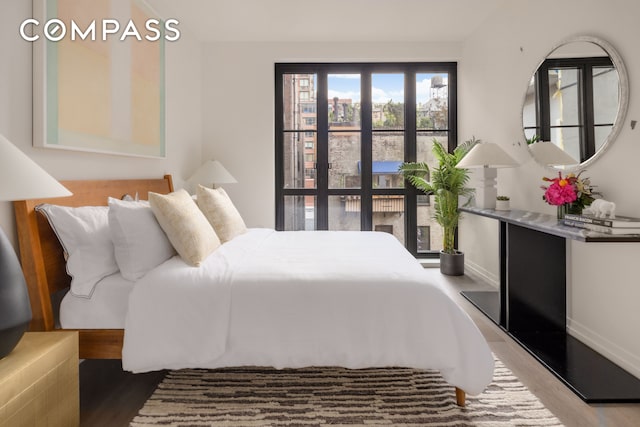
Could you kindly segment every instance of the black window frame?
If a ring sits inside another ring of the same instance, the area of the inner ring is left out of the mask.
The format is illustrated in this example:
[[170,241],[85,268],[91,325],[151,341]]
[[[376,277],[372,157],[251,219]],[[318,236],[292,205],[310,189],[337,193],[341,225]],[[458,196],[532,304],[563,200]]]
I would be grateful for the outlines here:
[[[593,69],[599,67],[615,67],[610,57],[581,57],[577,58],[550,58],[543,61],[534,76],[536,107],[536,126],[526,126],[525,131],[534,129],[540,140],[551,141],[551,131],[555,128],[579,128],[580,162],[584,162],[595,154],[596,150],[595,131],[596,126],[613,126],[615,123],[595,123],[594,112],[593,83]],[[578,69],[578,107],[579,125],[551,125],[549,90],[549,69]]]
[[[357,73],[361,75],[361,160],[362,164],[361,179],[361,188],[355,191],[361,196],[361,231],[373,230],[372,195],[404,195],[405,246],[416,258],[438,258],[438,251],[418,252],[417,231],[417,196],[422,193],[410,184],[400,188],[372,188],[372,150],[365,142],[371,142],[375,132],[388,132],[394,129],[374,129],[372,121],[371,75],[381,73],[404,73],[405,96],[404,140],[404,162],[416,161],[417,153],[416,140],[419,133],[448,133],[448,149],[451,153],[457,146],[457,62],[398,62],[394,63],[275,63],[275,162],[276,230],[283,230],[285,226],[285,196],[316,196],[316,230],[328,230],[327,206],[322,205],[331,196],[354,195],[354,189],[328,189],[328,153],[326,149],[330,127],[327,118],[328,100],[320,94],[327,93],[327,78],[328,74]],[[317,188],[284,188],[284,123],[283,78],[284,74],[315,74],[317,78],[316,86],[317,94],[316,146]],[[416,74],[448,73],[448,113],[447,128],[433,130],[417,128],[416,106]]]

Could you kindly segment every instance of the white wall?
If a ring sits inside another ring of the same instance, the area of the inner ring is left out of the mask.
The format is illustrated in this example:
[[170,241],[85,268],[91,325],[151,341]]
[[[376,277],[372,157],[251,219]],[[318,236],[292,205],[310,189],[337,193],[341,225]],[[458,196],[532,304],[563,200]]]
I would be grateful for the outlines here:
[[[60,180],[69,179],[159,177],[166,173],[174,174],[174,183],[178,188],[189,177],[201,162],[202,122],[201,104],[202,66],[201,44],[193,39],[186,30],[179,41],[166,44],[166,130],[167,152],[166,159],[151,159],[36,148],[32,147],[32,44],[22,40],[18,33],[19,24],[31,15],[31,1],[0,0],[0,94],[0,132],[56,178]],[[0,226],[16,246],[17,242],[12,203],[0,202]]]
[[[541,177],[553,174],[529,160],[523,141],[521,126],[522,103],[528,80],[539,63],[559,41],[576,34],[585,34],[601,37],[613,45],[623,58],[630,78],[631,94],[626,123],[614,144],[586,173],[606,199],[616,201],[619,214],[640,216],[640,169],[636,166],[640,155],[640,128],[631,131],[629,120],[640,118],[640,86],[635,79],[640,75],[640,55],[636,46],[640,37],[640,28],[635,20],[640,14],[640,3],[621,0],[600,1],[596,0],[537,0],[533,1],[505,2],[504,7],[465,43],[459,70],[459,135],[463,138],[472,135],[498,143],[523,164],[519,168],[499,170],[499,193],[511,196],[511,207],[555,214],[555,209],[542,201]],[[572,241],[570,245],[568,295],[568,325],[572,333],[640,377],[640,338],[637,327],[640,323],[640,312],[637,308],[640,294],[636,262],[640,262],[640,244],[588,244]],[[485,254],[472,246],[485,236],[489,238],[494,231],[486,220],[468,215],[461,227],[461,248],[467,252],[468,261],[497,275],[497,262],[483,258]]]
[[274,107],[275,99],[274,62],[318,62],[453,61],[459,59],[461,50],[460,44],[390,43],[212,43],[205,46],[204,65],[205,82],[204,91],[205,142],[203,148],[203,157],[220,160],[240,183],[225,187],[249,226],[275,227],[275,176]]
[[[0,133],[20,147],[27,145],[31,139],[31,47],[23,45],[16,29],[20,22],[32,13],[30,2],[11,2],[11,0],[0,0],[0,11],[0,59]],[[0,202],[0,226],[12,242],[16,242],[13,211],[12,203]]]

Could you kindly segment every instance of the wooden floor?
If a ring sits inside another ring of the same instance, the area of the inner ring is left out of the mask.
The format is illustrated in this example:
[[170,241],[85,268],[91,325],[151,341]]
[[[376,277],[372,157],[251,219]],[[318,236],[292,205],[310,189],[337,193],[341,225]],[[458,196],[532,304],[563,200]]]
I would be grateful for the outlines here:
[[[640,427],[640,404],[602,405],[587,405],[560,382],[548,371],[459,294],[463,290],[491,290],[488,285],[468,275],[459,277],[442,276],[437,268],[426,269],[432,280],[440,282],[455,300],[469,313],[483,333],[493,351],[536,396],[568,427]],[[80,369],[81,420],[81,426],[94,427],[112,427],[127,426],[164,376],[163,372],[144,374],[133,374],[122,372],[119,361],[88,361],[81,362]]]
[[439,269],[433,267],[429,273],[436,280],[441,282],[454,298],[470,315],[483,333],[494,353],[543,403],[554,414],[568,427],[640,427],[640,404],[627,404],[589,405],[585,403],[514,341],[463,297],[458,294],[462,290],[494,290],[491,286],[468,275],[457,277],[444,276],[439,273]]
[[122,371],[120,360],[84,360],[80,365],[80,392],[81,426],[92,427],[112,427],[127,426],[155,389],[164,376],[165,372],[157,372],[141,374],[133,374]]

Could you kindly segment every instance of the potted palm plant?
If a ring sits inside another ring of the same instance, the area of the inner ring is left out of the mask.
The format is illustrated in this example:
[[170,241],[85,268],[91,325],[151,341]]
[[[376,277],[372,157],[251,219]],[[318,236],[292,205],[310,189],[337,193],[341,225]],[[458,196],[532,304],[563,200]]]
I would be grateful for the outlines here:
[[469,173],[467,169],[456,168],[457,164],[464,156],[479,140],[473,138],[458,146],[451,154],[434,138],[433,153],[439,165],[430,171],[429,166],[422,162],[409,162],[400,166],[400,173],[414,186],[428,195],[434,194],[435,204],[433,219],[443,228],[443,248],[440,253],[440,269],[443,274],[450,275],[464,275],[464,253],[459,251],[455,247],[455,236],[459,221],[460,215],[458,207],[460,197],[470,197],[473,193],[473,189],[468,187]]

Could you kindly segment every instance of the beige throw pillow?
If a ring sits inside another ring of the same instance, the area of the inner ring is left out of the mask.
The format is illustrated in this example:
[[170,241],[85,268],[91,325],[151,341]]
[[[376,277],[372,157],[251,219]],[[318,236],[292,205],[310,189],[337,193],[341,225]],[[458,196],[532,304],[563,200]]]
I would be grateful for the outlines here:
[[149,192],[149,200],[150,206],[158,222],[173,246],[183,260],[193,266],[197,266],[220,245],[220,240],[213,229],[188,192],[183,189],[166,195]]
[[240,214],[223,188],[210,189],[199,185],[197,189],[197,201],[198,205],[223,243],[231,240],[235,237],[246,232],[247,228]]

